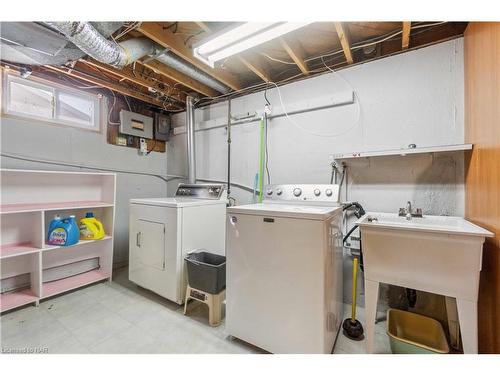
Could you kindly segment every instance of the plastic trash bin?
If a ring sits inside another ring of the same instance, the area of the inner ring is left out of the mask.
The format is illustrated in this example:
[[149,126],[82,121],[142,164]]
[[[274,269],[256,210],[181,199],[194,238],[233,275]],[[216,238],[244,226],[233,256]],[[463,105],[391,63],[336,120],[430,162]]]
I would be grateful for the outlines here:
[[188,283],[190,287],[196,289],[212,294],[219,294],[226,286],[226,257],[208,252],[203,249],[188,254],[185,259],[186,260],[188,276]]
[[449,346],[442,326],[437,320],[424,316],[410,312],[394,309],[389,309],[387,315],[387,333],[390,339],[391,353],[398,354],[445,354],[449,353]]

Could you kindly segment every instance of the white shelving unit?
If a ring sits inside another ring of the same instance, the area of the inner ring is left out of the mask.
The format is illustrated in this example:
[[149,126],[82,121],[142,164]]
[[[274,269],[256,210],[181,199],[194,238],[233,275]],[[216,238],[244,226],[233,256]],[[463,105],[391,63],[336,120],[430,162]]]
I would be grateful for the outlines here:
[[402,156],[414,154],[445,152],[463,151],[472,150],[473,144],[458,144],[456,145],[435,146],[425,147],[406,148],[400,149],[394,149],[375,151],[365,151],[346,153],[332,154],[331,158],[339,161],[353,159],[374,157],[387,156]]
[[[89,284],[106,279],[111,279],[112,273],[114,218],[115,214],[116,179],[115,174],[1,169],[1,200],[0,204],[1,226],[0,263],[2,281],[17,276],[29,274],[30,286],[26,288],[0,294],[0,308],[1,312],[32,303],[38,304],[41,299],[49,297]],[[54,246],[45,243],[50,220],[57,214],[63,217],[75,215],[78,221],[87,211],[92,211],[103,223],[107,235],[103,240],[81,241],[72,246]],[[86,272],[47,282],[43,282],[45,270],[99,257],[99,268]]]

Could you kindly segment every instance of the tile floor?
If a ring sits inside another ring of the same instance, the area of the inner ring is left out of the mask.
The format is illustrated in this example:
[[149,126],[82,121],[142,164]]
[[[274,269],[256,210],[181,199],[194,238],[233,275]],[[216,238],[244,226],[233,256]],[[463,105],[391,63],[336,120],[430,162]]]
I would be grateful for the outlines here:
[[[11,348],[46,348],[47,353],[236,353],[240,354],[263,353],[263,351],[239,340],[232,340],[226,336],[224,323],[215,328],[208,326],[206,306],[195,301],[188,306],[188,316],[184,316],[181,307],[135,285],[128,280],[126,267],[115,271],[113,281],[92,285],[42,302],[39,307],[30,306],[3,314],[0,320],[1,340],[0,345],[3,350]],[[364,341],[351,341],[339,333],[334,353],[343,354],[365,353]],[[377,353],[390,353],[388,337],[385,333],[385,322],[381,322],[376,325],[375,349]],[[363,322],[363,312],[361,308],[358,315]],[[346,306],[345,311],[348,312],[350,307]]]

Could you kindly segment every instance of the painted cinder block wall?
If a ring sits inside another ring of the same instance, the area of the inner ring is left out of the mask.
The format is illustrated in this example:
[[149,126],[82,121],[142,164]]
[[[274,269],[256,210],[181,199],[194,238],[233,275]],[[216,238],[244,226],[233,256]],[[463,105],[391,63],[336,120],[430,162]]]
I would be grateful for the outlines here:
[[[464,143],[464,95],[463,38],[453,40],[344,69],[340,71],[282,86],[281,91],[285,109],[291,110],[315,107],[325,103],[342,101],[354,90],[360,105],[354,104],[314,111],[292,116],[296,126],[285,117],[269,120],[269,166],[272,183],[329,183],[331,155],[336,153],[401,148],[413,143],[420,147]],[[464,161],[463,152],[449,154],[419,155],[400,157],[385,157],[349,162],[347,199],[359,201],[367,210],[395,212],[409,200],[427,214],[464,215]],[[197,172],[199,178],[225,180],[227,175],[226,130],[222,125],[227,118],[227,102],[196,109],[197,134],[196,138]],[[232,181],[252,187],[258,167],[258,121],[232,127]],[[168,147],[168,174],[186,175],[186,142],[185,133],[171,137]],[[262,112],[265,102],[263,91],[232,100],[232,116],[237,117],[250,113]],[[440,299],[433,299],[420,292],[417,308],[423,303],[442,313],[444,305]],[[345,255],[345,300],[350,301],[351,257]],[[283,113],[277,90],[273,88],[266,91],[274,113]],[[252,202],[252,194],[234,187],[233,192],[239,204]],[[385,290],[385,302],[390,298],[396,304],[405,303],[401,291],[391,292]],[[174,126],[184,126],[185,113],[174,116]],[[178,181],[172,181],[167,192],[173,194]],[[324,136],[313,135],[299,127],[307,130]],[[341,197],[346,198],[345,189]],[[361,286],[361,305],[363,291]]]
[[[1,138],[1,149],[2,153],[14,154],[36,159],[44,159],[59,162],[91,166],[109,169],[115,169],[144,172],[154,174],[165,175],[167,154],[154,152],[147,156],[139,156],[136,149],[111,145],[107,143],[104,128],[99,132],[61,126],[34,121],[14,119],[2,117],[0,130]],[[128,264],[128,210],[130,198],[166,196],[166,182],[159,178],[148,176],[118,173],[116,190],[116,215],[114,235],[114,257],[113,262],[116,267]],[[1,157],[1,168],[10,168],[44,170],[85,171],[86,169],[25,161],[5,157]]]

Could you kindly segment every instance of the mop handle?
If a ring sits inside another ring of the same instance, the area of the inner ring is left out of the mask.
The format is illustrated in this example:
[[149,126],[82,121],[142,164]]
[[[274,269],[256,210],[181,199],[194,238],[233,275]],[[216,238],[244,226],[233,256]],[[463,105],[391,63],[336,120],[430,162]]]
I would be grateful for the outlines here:
[[358,258],[354,256],[353,263],[353,267],[352,274],[353,278],[352,283],[353,281],[352,294],[352,306],[351,317],[351,321],[354,322],[356,321],[356,305],[357,285],[357,276],[358,262]]

